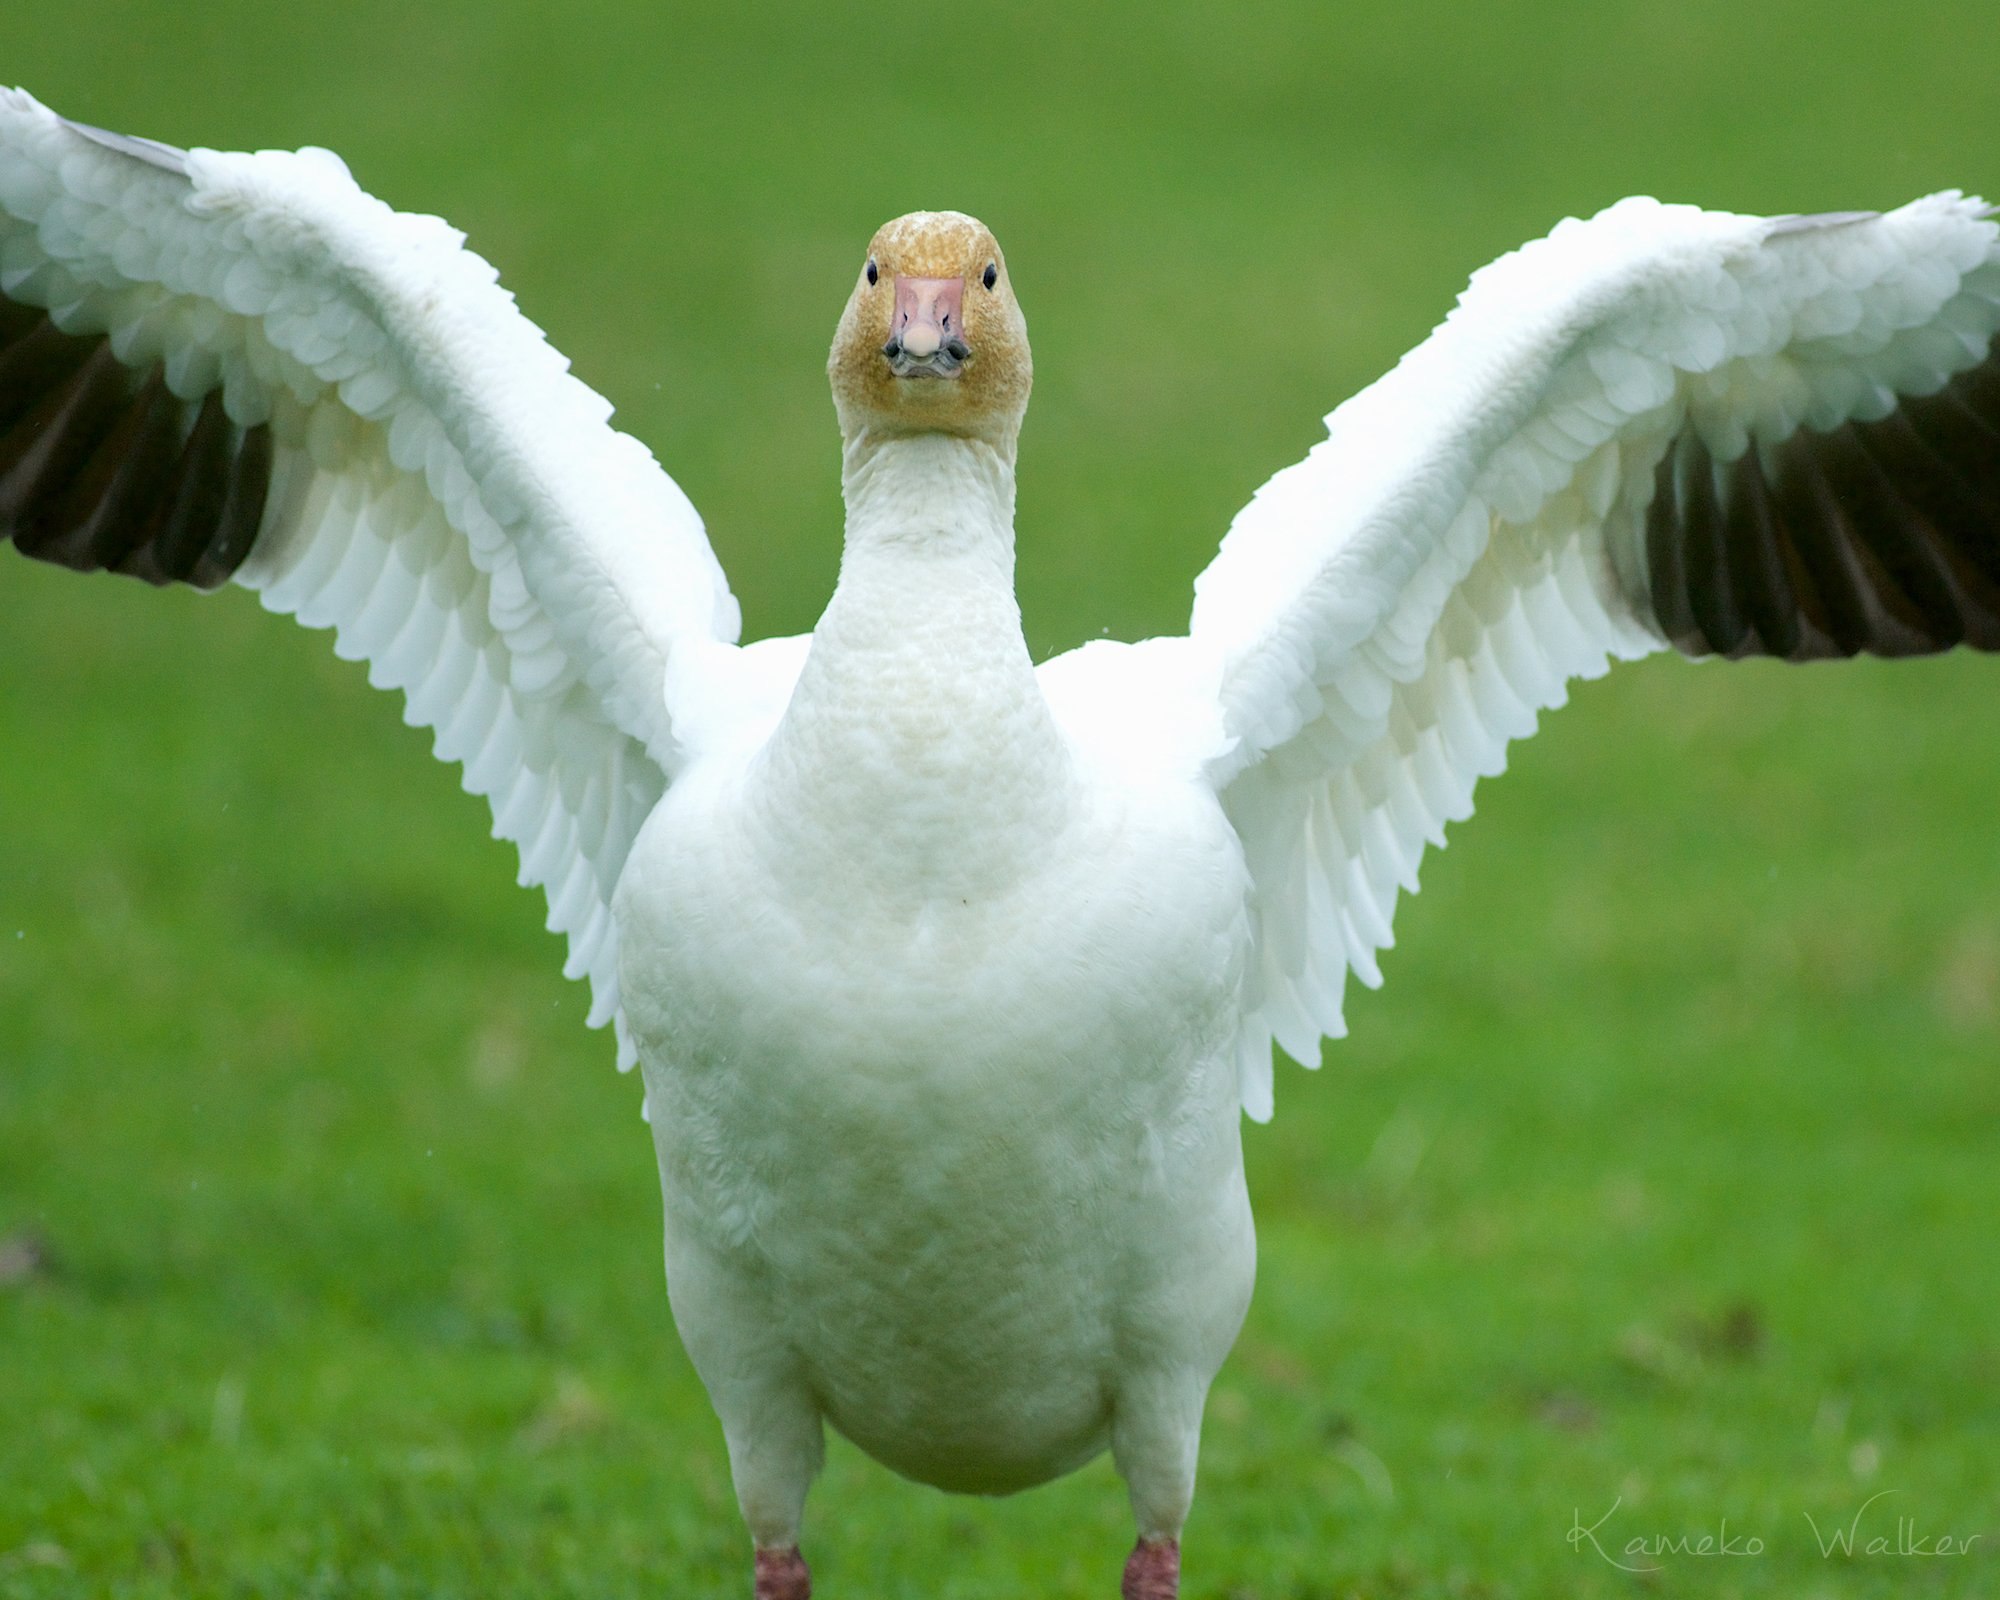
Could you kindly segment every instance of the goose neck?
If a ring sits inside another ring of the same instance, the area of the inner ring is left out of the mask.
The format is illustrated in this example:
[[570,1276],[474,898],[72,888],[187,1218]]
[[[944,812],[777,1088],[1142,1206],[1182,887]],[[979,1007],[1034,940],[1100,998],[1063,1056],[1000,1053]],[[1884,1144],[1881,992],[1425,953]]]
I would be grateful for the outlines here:
[[909,558],[987,568],[1013,586],[1015,477],[1012,456],[981,440],[934,434],[878,438],[864,430],[848,440],[843,453],[843,496],[848,514],[842,578],[854,561]]
[[848,524],[839,584],[818,627],[791,702],[758,767],[756,810],[773,860],[809,867],[814,895],[834,893],[840,906],[971,902],[1029,873],[1065,824],[1075,797],[1070,758],[1034,676],[1013,591],[1012,468],[989,444],[924,436],[849,449],[845,476]]

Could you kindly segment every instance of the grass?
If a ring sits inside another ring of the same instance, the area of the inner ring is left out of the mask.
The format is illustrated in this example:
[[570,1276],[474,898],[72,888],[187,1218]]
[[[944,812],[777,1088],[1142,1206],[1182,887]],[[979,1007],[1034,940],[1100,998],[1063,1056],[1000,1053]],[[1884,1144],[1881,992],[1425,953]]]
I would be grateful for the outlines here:
[[[1263,1245],[1258,1302],[1212,1400],[1188,1561],[1191,1600],[1420,1596],[1985,1596],[2000,1592],[2000,886],[1991,662],[1793,671],[1647,663],[1587,689],[1516,757],[1402,914],[1384,993],[1360,996],[1320,1078],[1284,1072],[1276,1122],[1246,1135]],[[925,203],[977,210],[1000,231],[1034,328],[1040,382],[1023,454],[1021,585],[1034,650],[1180,627],[1191,577],[1253,485],[1312,441],[1318,416],[1423,335],[1472,266],[1628,190],[1764,211],[1882,205],[1947,183],[2000,190],[1985,8],[1730,3],[1224,8],[1183,4],[926,11],[492,4],[144,7],[78,0],[9,20],[5,72],[73,116],[191,144],[329,144],[395,204],[451,216],[702,506],[755,634],[810,627],[837,559],[836,453],[819,360],[862,242],[882,217]],[[733,1596],[748,1585],[719,1433],[666,1318],[653,1170],[636,1107],[480,811],[353,669],[239,596],[160,595],[0,561],[0,1240],[0,1596]],[[811,1506],[810,1550],[827,1596],[1108,1595],[1130,1529],[1109,1467],[991,1506],[914,1489],[839,1446]],[[1964,1555],[1867,1554],[1904,1517]],[[1727,1520],[1729,1556],[1683,1553]],[[1820,1551],[1859,1512],[1857,1554]]]

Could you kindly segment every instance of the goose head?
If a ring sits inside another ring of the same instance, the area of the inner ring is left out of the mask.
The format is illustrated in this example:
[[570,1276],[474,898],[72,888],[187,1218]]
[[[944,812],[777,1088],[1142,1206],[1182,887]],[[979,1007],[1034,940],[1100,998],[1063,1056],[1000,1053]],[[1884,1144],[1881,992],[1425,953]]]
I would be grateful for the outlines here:
[[913,212],[883,225],[871,241],[835,336],[829,360],[831,386],[845,441],[938,433],[982,440],[1011,457],[1031,386],[1032,366],[1024,318],[1013,294],[1005,260],[990,230],[971,216],[948,212]]

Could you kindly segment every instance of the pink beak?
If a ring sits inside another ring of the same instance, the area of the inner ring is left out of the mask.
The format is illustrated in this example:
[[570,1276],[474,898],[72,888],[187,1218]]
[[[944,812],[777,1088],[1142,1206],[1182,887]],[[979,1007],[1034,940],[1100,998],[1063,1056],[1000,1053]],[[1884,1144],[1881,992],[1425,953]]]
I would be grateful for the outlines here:
[[915,362],[934,363],[941,354],[955,365],[971,353],[963,337],[962,305],[965,282],[962,277],[942,278],[909,277],[898,274],[894,283],[894,309],[889,340],[884,352],[894,361],[903,356]]

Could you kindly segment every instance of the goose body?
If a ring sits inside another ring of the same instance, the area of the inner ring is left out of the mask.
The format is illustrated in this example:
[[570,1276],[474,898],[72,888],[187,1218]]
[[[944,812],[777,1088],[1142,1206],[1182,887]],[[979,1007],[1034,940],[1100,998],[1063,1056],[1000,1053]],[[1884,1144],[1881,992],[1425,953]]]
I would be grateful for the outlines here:
[[[1163,1342],[1194,1414],[1247,1305],[1254,1250],[1241,1164],[1232,995],[1249,942],[1240,847],[1200,773],[1201,748],[1186,736],[1159,739],[1148,771],[1104,763],[1056,714],[1029,662],[1012,596],[1011,531],[998,498],[953,491],[952,477],[1002,473],[984,445],[924,438],[885,445],[853,505],[840,584],[769,739],[697,760],[640,834],[617,902],[629,1017],[646,1075],[668,1211],[668,1275],[679,1326],[703,1369],[771,1341],[770,1408],[794,1411],[799,1452],[817,1457],[818,1412],[898,1471],[950,1489],[1016,1490],[1067,1470],[1104,1448],[1121,1387],[1148,1379]],[[1126,976],[1111,1006],[1100,987],[1108,965]]]
[[625,1067],[641,1067],[664,1197],[673,1314],[722,1421],[763,1600],[804,1600],[798,1530],[828,1423],[904,1474],[953,1490],[1007,1492],[1112,1451],[1138,1521],[1126,1600],[1173,1595],[1207,1388],[1241,1324],[1255,1266],[1239,1121],[1273,1114],[1273,1043],[1308,1065],[1340,1033],[1346,975],[1371,982],[1421,858],[1572,680],[1653,650],[1805,660],[2000,647],[2000,233],[1979,202],[1940,194],[1891,212],[1758,219],[1631,199],[1486,267],[1429,340],[1328,418],[1328,439],[1257,492],[1198,581],[1189,634],[1029,661],[1013,592],[1015,448],[1032,380],[1025,325],[998,242],[971,217],[917,212],[877,231],[830,354],[847,513],[840,583],[812,636],[739,645],[736,607],[691,506],[442,223],[390,212],[325,152],[193,153],[68,123],[17,90],[0,94],[0,532],[28,556],[165,583],[239,584],[334,637],[493,805],[495,834],[516,844]]

